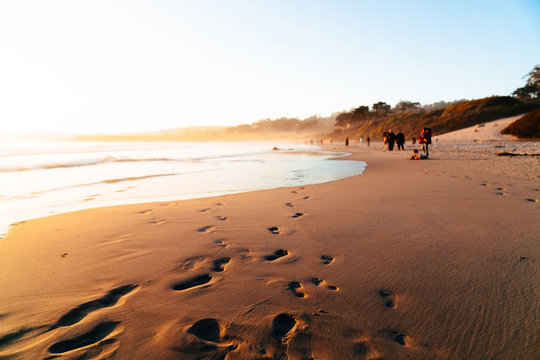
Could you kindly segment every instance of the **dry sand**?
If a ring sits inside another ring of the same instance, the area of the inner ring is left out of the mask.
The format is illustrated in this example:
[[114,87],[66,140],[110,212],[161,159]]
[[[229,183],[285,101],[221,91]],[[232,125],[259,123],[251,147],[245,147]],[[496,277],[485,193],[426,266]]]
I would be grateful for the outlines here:
[[540,204],[539,161],[537,157],[496,157],[492,151],[456,151],[437,145],[427,161],[408,161],[409,152],[382,152],[376,148],[355,150],[351,157],[369,163],[363,175],[330,183],[184,201],[100,208],[29,221],[15,226],[0,246],[0,358],[8,359],[184,359],[537,359],[540,352],[539,324],[540,308],[539,265]]
[[466,142],[493,141],[511,141],[516,139],[515,137],[508,135],[501,135],[500,133],[503,129],[523,116],[523,115],[522,115],[499,119],[494,121],[488,122],[471,127],[447,133],[439,136],[439,140],[443,143],[450,142],[457,142],[462,143]]

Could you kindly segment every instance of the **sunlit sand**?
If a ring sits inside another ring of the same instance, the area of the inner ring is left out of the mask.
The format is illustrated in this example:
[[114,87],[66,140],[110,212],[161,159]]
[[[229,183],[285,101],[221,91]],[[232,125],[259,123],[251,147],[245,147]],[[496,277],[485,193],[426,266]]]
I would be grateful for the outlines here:
[[443,144],[434,145],[430,161],[408,161],[409,152],[381,152],[379,142],[368,148],[355,145],[349,158],[368,162],[363,175],[324,184],[288,187],[201,199],[98,208],[33,220],[13,227],[6,239],[0,242],[0,271],[2,316],[0,357],[45,358],[55,356],[104,358],[215,359],[289,358],[294,359],[486,359],[533,359],[539,350],[537,327],[540,300],[537,288],[538,258],[538,160],[533,157],[508,158],[495,156],[498,144],[478,144],[484,151],[455,151]]

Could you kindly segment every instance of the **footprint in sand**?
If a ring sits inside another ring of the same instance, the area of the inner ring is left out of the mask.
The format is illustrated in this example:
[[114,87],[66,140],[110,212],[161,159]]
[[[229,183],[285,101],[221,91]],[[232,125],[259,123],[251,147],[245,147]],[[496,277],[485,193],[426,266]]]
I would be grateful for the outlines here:
[[502,196],[505,196],[510,195],[508,193],[504,192],[497,192],[494,194]]
[[212,210],[212,208],[206,208],[199,210],[199,212],[207,212]]
[[154,219],[149,222],[151,224],[156,225],[160,225],[165,224],[168,222],[165,219],[161,218],[159,219]]
[[279,229],[278,227],[272,226],[274,227],[269,227],[268,229],[271,233],[276,234],[280,234]]
[[235,351],[239,346],[229,341],[230,337],[225,334],[225,328],[218,319],[212,318],[207,318],[196,321],[189,327],[183,337],[184,341],[176,341],[171,350],[186,354],[176,358],[185,358],[185,355],[189,358],[206,359],[226,359],[228,352]]
[[231,258],[227,257],[222,257],[224,258],[216,259],[213,263],[212,271],[218,272],[222,272],[225,271],[225,265],[229,263],[231,260]]
[[297,191],[293,190],[294,191],[290,191],[292,192],[290,193],[297,194]]
[[285,205],[289,207],[294,207],[294,204],[290,202],[287,202]]
[[272,336],[277,339],[281,341],[286,338],[289,337],[294,330],[297,324],[296,319],[292,315],[285,313],[281,313],[274,318],[272,325]]
[[206,261],[206,257],[204,256],[193,256],[195,257],[190,257],[185,259],[178,267],[178,269],[187,270],[191,270],[197,268],[198,266]]
[[537,203],[540,201],[539,199],[528,198],[524,200],[527,200],[525,201]]
[[334,257],[333,257],[329,255],[322,255],[321,258],[322,261],[323,259],[323,264],[326,265],[330,264],[334,261]]
[[387,337],[393,341],[403,346],[406,346],[408,340],[408,336],[400,332],[394,330],[390,330],[386,329],[388,330],[382,330],[381,333],[386,337]]
[[305,200],[310,199],[310,196],[304,196],[303,199]]
[[224,216],[216,216],[217,220],[221,221],[225,221],[228,220],[228,217]]
[[280,258],[288,255],[288,251],[284,249],[279,249],[274,252],[274,254],[270,255],[264,256],[264,259],[268,261],[274,261]]
[[242,248],[237,250],[237,251],[240,255],[240,259],[244,261],[251,261],[254,259],[252,255],[253,252],[254,251],[248,248]]
[[303,287],[301,283],[296,281],[292,282],[290,282],[287,289],[289,290],[297,297],[303,298],[306,297],[306,294],[300,291],[297,291]]
[[224,204],[220,202],[215,203],[216,206],[223,206]]
[[[322,285],[321,284],[325,285],[326,283],[325,281],[319,278],[315,277],[310,280],[310,281],[313,285],[318,286]],[[337,291],[340,289],[336,286],[332,285],[326,285],[326,288],[329,290],[333,291]]]
[[99,342],[103,340],[113,332],[120,323],[121,322],[104,322],[99,324],[90,331],[86,333],[70,339],[58,342],[49,347],[48,352],[54,354],[60,354],[77,349],[91,345]]
[[369,354],[371,350],[370,347],[367,342],[361,341],[354,343],[354,351],[356,355],[360,356],[360,358],[364,359]]
[[133,291],[139,285],[130,284],[116,288],[110,291],[104,296],[98,299],[84,303],[74,308],[65,314],[53,325],[52,325],[48,331],[61,327],[70,326],[76,324],[86,317],[89,313],[116,305],[119,299]]
[[226,248],[230,246],[223,240],[221,239],[219,239],[214,242],[219,246],[223,248]]
[[139,211],[138,214],[146,214],[151,213],[154,211],[150,209],[146,209],[146,210]]
[[303,213],[297,212],[298,213],[294,213],[296,214],[291,217],[296,218],[303,216]]
[[380,291],[379,289],[379,294],[385,301],[385,305],[387,308],[391,308],[393,309],[397,308],[397,298],[394,292],[390,290],[385,289],[381,289]]
[[212,277],[210,274],[202,274],[182,282],[177,283],[172,285],[171,288],[176,291],[181,291],[186,290],[203,285],[207,284],[211,281]]
[[215,231],[215,227],[211,225],[207,226],[205,226],[201,228],[200,228],[196,231],[200,232],[211,233]]
[[193,335],[203,340],[211,342],[220,342],[223,330],[218,320],[211,318],[206,318],[208,319],[203,319],[196,322],[188,329],[188,333]]
[[[25,337],[26,335],[38,330],[48,327],[49,326],[37,326],[39,327],[26,328],[22,328],[15,332],[9,333],[1,337],[0,338],[0,349],[9,345]],[[2,318],[2,314],[0,314],[0,319]]]

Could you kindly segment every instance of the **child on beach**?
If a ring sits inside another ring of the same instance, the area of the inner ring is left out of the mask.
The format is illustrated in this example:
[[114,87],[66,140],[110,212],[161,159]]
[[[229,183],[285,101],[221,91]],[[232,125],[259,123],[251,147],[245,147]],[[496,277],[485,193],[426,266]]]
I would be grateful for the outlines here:
[[413,154],[410,159],[411,160],[420,160],[427,159],[427,156],[422,155],[417,152],[419,151],[415,149],[413,152]]

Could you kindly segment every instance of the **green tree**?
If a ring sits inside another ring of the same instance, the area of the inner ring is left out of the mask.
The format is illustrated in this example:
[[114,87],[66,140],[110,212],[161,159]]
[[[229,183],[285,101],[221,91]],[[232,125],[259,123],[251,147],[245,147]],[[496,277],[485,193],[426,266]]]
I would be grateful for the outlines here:
[[353,121],[360,121],[367,117],[369,114],[369,107],[363,105],[353,110],[352,114],[354,119]]
[[388,104],[384,102],[379,102],[372,105],[372,109],[376,116],[386,116],[391,110],[391,106]]
[[513,95],[522,101],[527,102],[540,102],[540,65],[536,65],[528,74],[523,77],[528,77],[527,80],[526,85],[520,88],[516,89],[513,93]]
[[417,112],[421,111],[421,106],[419,102],[413,102],[401,100],[397,103],[394,108],[394,111],[400,113],[406,113]]

